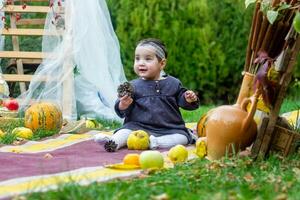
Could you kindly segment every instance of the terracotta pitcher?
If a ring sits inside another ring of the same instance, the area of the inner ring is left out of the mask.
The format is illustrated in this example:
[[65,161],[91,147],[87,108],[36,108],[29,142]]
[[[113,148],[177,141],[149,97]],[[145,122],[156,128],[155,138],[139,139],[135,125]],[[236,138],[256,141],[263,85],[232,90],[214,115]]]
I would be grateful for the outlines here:
[[[227,152],[230,153],[234,150],[238,153],[238,150],[243,150],[252,143],[255,139],[257,131],[257,126],[253,118],[256,110],[257,100],[257,95],[252,96],[243,100],[241,105],[237,104],[233,105],[226,105],[215,108],[209,112],[205,121],[205,134],[207,138],[207,151],[208,159],[212,160],[222,158]],[[247,112],[246,108],[249,102],[251,105],[249,112]]]
[[[248,98],[251,96],[251,92],[253,89],[253,81],[255,77],[255,75],[248,72],[243,72],[243,78],[241,86],[238,97],[236,102],[237,106],[241,105],[243,100],[246,98]],[[206,135],[206,125],[205,125],[208,119],[208,117],[214,110],[215,109],[211,109],[205,114],[201,117],[197,124],[197,133],[199,137],[205,137]]]

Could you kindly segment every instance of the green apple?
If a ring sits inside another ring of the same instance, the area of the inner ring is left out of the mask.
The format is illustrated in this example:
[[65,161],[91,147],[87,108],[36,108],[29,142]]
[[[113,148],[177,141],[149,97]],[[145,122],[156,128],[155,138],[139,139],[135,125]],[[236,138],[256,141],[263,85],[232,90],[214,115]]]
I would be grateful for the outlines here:
[[177,145],[173,147],[169,150],[168,155],[169,159],[174,163],[181,163],[186,161],[188,157],[188,152],[186,148],[182,145]]
[[141,153],[139,159],[140,165],[142,169],[148,169],[163,168],[164,164],[164,159],[162,154],[158,151],[153,150],[149,150]]

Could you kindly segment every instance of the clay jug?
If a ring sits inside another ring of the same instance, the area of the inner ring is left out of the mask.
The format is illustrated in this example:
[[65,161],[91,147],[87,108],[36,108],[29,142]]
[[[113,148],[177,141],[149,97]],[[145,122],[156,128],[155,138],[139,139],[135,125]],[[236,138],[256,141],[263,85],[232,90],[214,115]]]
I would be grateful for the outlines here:
[[[218,159],[229,153],[229,154],[234,151],[237,152],[240,150],[244,150],[246,147],[250,146],[255,139],[257,131],[257,126],[253,118],[256,110],[257,100],[257,95],[244,99],[241,105],[237,104],[233,105],[226,105],[215,108],[208,113],[205,125],[205,134],[207,138],[207,157],[211,160]],[[249,112],[247,112],[246,106],[247,108],[248,103],[252,103]]]
[[255,76],[255,75],[248,72],[244,72],[244,74],[241,86],[237,100],[236,104],[240,104],[241,106],[242,101],[246,98],[250,97],[251,96],[251,92],[253,89],[253,83]]
[[[246,98],[250,97],[252,92],[251,92],[253,87],[253,83],[255,76],[255,75],[248,72],[243,72],[243,78],[241,86],[238,97],[236,102],[236,106],[237,106],[241,105],[242,101]],[[214,109],[211,109],[201,117],[197,124],[197,133],[199,137],[205,137],[206,135],[206,123],[210,114],[212,113]]]

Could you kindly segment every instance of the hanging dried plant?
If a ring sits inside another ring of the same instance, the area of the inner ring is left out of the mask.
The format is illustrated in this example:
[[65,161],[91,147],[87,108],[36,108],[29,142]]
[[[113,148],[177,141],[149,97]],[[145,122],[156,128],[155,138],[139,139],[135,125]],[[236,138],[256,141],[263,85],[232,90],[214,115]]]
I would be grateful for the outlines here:
[[254,81],[254,91],[259,90],[260,90],[263,99],[265,103],[268,107],[272,107],[275,97],[275,87],[273,83],[273,82],[268,79],[268,73],[271,67],[274,63],[274,59],[271,59],[266,52],[259,52],[258,55],[257,59],[255,59],[255,63],[259,65],[260,66],[256,74]]

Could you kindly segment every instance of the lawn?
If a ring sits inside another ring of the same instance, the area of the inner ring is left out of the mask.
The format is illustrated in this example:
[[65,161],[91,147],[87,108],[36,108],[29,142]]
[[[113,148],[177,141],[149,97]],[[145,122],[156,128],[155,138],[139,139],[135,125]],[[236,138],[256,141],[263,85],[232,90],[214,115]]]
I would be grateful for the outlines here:
[[68,199],[72,200],[93,199],[128,199],[132,200],[153,199],[161,200],[174,199],[299,199],[300,193],[300,166],[299,155],[285,159],[273,154],[266,161],[254,161],[247,157],[226,159],[220,161],[210,162],[204,159],[196,159],[192,160],[187,163],[179,165],[172,169],[146,173],[137,178],[126,180],[116,180],[105,183],[94,183],[86,187],[79,186],[74,183],[62,186],[57,190],[44,193],[36,193],[28,195],[26,199]]
[[[241,157],[237,156],[217,161],[211,162],[205,159],[195,159],[191,160],[186,163],[178,165],[171,169],[166,169],[155,171],[146,171],[137,178],[125,179],[120,179],[104,183],[94,183],[87,186],[81,186],[75,183],[63,185],[57,190],[43,193],[34,193],[26,195],[26,199],[47,199],[51,200],[56,199],[102,199],[135,199],[139,200],[146,199],[166,200],[171,199],[299,199],[300,193],[300,153],[299,152],[287,158],[284,158],[276,154],[272,154],[265,160],[254,160],[249,157]],[[203,106],[199,109],[192,112],[183,111],[183,116],[187,122],[194,122],[198,120],[201,115],[209,110],[213,106]],[[290,101],[285,101],[282,112],[287,112],[295,108],[295,103]]]

